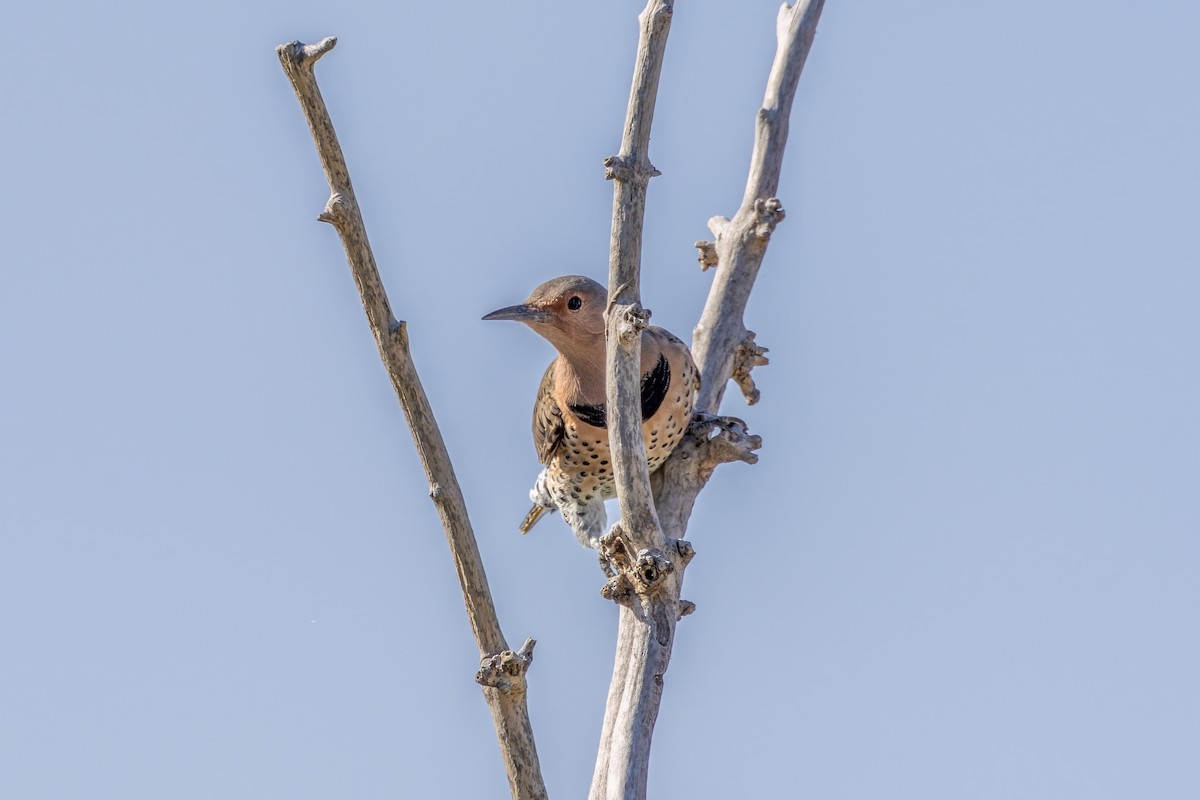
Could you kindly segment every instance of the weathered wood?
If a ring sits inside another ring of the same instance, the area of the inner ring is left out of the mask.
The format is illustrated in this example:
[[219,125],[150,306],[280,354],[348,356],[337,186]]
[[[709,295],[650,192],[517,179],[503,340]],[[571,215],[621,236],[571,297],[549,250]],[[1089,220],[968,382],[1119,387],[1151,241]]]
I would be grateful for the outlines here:
[[331,36],[315,44],[289,43],[277,47],[278,57],[295,91],[314,140],[332,195],[318,219],[331,224],[338,232],[382,359],[398,396],[429,483],[431,497],[441,518],[462,590],[469,620],[482,658],[477,678],[491,711],[513,798],[540,800],[547,797],[527,709],[525,673],[531,663],[534,641],[530,638],[516,654],[509,649],[499,623],[466,506],[446,448],[410,353],[406,324],[395,319],[374,258],[355,196],[346,163],[313,72],[316,61],[335,46],[336,39]]
[[647,153],[659,80],[673,11],[672,0],[650,0],[638,19],[641,32],[623,134],[619,154],[605,159],[606,177],[614,182],[613,222],[610,241],[606,356],[608,425],[623,531],[640,546],[663,546],[654,514],[642,433],[640,406],[641,354],[641,333],[650,314],[640,306],[640,267],[643,223],[649,179],[659,174],[650,163]]
[[590,796],[592,800],[645,797],[651,739],[661,697],[663,675],[669,662],[677,613],[678,585],[685,565],[662,534],[654,508],[643,440],[640,409],[641,333],[650,315],[640,304],[640,263],[645,204],[649,180],[660,173],[649,162],[648,147],[658,86],[673,9],[672,0],[650,0],[639,16],[640,36],[619,154],[605,160],[606,177],[614,181],[613,223],[610,243],[606,365],[607,377],[608,425],[621,520],[602,540],[601,554],[617,573],[605,588],[605,595],[621,604],[617,651]]
[[777,22],[777,50],[756,126],[756,138],[743,204],[732,221],[717,217],[709,223],[718,241],[697,243],[702,268],[717,267],[715,280],[691,346],[701,372],[702,387],[692,429],[655,477],[657,506],[647,502],[644,454],[635,403],[638,331],[649,315],[640,306],[640,247],[646,183],[656,173],[645,154],[671,4],[651,0],[639,18],[642,31],[620,155],[606,162],[609,177],[615,179],[613,232],[610,249],[610,315],[608,331],[608,382],[609,422],[622,520],[604,540],[602,551],[618,573],[605,587],[605,595],[621,603],[617,648],[590,800],[645,798],[650,746],[678,619],[696,607],[680,598],[683,573],[694,552],[683,538],[696,497],[718,464],[733,461],[754,462],[762,440],[749,434],[741,419],[715,417],[727,382],[733,377],[752,403],[759,397],[749,371],[767,361],[743,322],[744,310],[774,225],[784,217],[777,191],[792,101],[824,1],[808,0],[781,7]]
[[[742,321],[745,306],[773,228],[783,217],[782,205],[775,198],[794,93],[824,1],[806,0],[781,8],[777,25],[778,46],[758,120],[750,172],[742,204],[732,220],[717,217],[710,221],[716,243],[698,242],[702,268],[716,267],[716,276],[692,343],[704,381],[691,431],[654,479],[653,503],[640,426],[640,333],[650,315],[640,306],[640,252],[647,185],[656,172],[648,160],[649,134],[672,9],[672,0],[650,0],[639,18],[641,34],[620,153],[605,162],[607,177],[614,180],[614,211],[610,254],[607,368],[608,421],[622,520],[602,541],[602,553],[616,573],[603,592],[621,605],[616,654],[591,798],[645,798],[651,740],[678,619],[696,607],[680,598],[681,579],[694,551],[683,538],[696,497],[718,464],[739,460],[754,463],[760,442],[739,419],[716,417],[727,382],[733,378],[751,403],[758,397],[749,371],[767,360]],[[476,677],[489,703],[514,797],[546,797],[525,700],[525,674],[532,660],[533,640],[513,653],[501,633],[460,489],[409,352],[406,326],[394,318],[371,252],[340,147],[313,75],[313,63],[336,44],[332,37],[312,46],[294,42],[277,49],[304,111],[330,186],[331,198],[320,218],[337,228],[379,350],[404,409],[445,530],[482,660]]]
[[715,277],[699,322],[693,333],[692,352],[701,371],[702,386],[697,401],[695,434],[684,439],[662,468],[656,507],[665,536],[680,537],[684,534],[696,498],[718,464],[730,461],[754,462],[762,440],[749,434],[741,419],[716,416],[729,380],[735,379],[750,405],[758,401],[759,393],[750,375],[751,368],[766,364],[765,351],[744,324],[744,311],[774,228],[785,217],[781,202],[773,196],[778,189],[792,103],[803,67],[812,45],[824,0],[801,0],[793,6],[783,4],[776,19],[777,49],[767,82],[763,104],[756,117],[755,140],[743,202],[732,220],[716,216],[708,222],[717,242],[696,241],[702,270],[716,267]]
[[754,462],[762,440],[749,434],[743,421],[730,417],[716,417],[725,389],[731,378],[737,382],[751,405],[760,396],[749,374],[752,367],[766,364],[765,349],[757,345],[742,318],[775,225],[784,218],[783,206],[776,197],[787,138],[791,107],[802,70],[814,38],[824,0],[800,0],[794,6],[782,5],[776,23],[777,49],[768,78],[763,104],[756,117],[755,140],[745,192],[739,209],[732,220],[716,216],[708,222],[717,242],[697,242],[702,270],[716,266],[714,281],[693,337],[692,351],[702,375],[693,434],[685,438],[661,468],[660,490],[655,494],[659,521],[666,537],[680,538],[685,533],[695,500],[718,464],[733,461]]
[[[757,115],[754,145],[744,197],[733,219],[713,217],[708,226],[715,236],[716,272],[701,318],[694,332],[692,351],[701,372],[702,385],[697,404],[697,410],[717,414],[726,387],[736,368],[735,357],[747,342],[753,348],[753,335],[744,326],[743,315],[774,226],[785,217],[781,202],[776,198],[795,91],[814,37],[824,0],[802,0],[793,6],[782,5],[777,18],[777,49],[767,82],[763,104]],[[749,398],[758,399],[751,382],[742,384]],[[706,253],[708,242],[699,242],[702,258],[712,258]],[[748,381],[749,368],[743,360],[744,372]]]

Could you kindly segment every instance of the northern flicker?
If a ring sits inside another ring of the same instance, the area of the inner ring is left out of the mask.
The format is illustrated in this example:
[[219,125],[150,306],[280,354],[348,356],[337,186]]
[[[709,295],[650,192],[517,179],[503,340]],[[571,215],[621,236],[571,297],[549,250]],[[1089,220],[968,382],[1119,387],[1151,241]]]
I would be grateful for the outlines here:
[[[563,276],[537,286],[523,304],[503,308],[484,316],[483,320],[512,320],[527,324],[556,348],[558,355],[545,372],[537,393],[533,415],[533,439],[540,463],[545,464],[530,493],[533,507],[519,527],[525,534],[547,510],[558,508],[582,544],[595,550],[607,524],[604,501],[616,496],[606,420],[605,355],[605,311],[608,298],[604,286],[584,276]],[[647,327],[641,334],[641,396],[642,432],[650,471],[654,471],[670,454],[687,430],[699,381],[698,371],[685,343],[661,327]]]

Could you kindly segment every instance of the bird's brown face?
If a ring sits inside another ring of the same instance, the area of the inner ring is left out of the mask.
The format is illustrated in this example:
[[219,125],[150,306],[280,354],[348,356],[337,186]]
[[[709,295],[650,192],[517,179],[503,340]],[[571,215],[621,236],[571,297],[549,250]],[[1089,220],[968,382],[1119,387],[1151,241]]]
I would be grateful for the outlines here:
[[499,309],[483,317],[484,320],[509,320],[522,322],[547,339],[561,352],[568,355],[584,350],[594,350],[597,344],[603,349],[604,325],[604,311],[607,300],[607,292],[601,284],[585,276],[563,276],[537,286],[523,304]]

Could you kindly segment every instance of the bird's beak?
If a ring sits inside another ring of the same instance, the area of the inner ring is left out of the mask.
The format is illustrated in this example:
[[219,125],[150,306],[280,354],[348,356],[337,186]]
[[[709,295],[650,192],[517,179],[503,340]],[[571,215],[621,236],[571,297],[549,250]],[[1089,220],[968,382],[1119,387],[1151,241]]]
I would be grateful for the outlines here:
[[484,316],[482,320],[508,320],[529,323],[537,323],[544,322],[550,319],[552,315],[548,312],[527,304],[520,304],[499,309]]

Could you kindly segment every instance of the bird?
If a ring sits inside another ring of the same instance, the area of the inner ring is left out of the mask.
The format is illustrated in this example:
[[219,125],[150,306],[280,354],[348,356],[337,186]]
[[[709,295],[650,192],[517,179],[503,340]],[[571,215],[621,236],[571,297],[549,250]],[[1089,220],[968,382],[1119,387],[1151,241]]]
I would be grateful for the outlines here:
[[[537,392],[532,419],[533,439],[539,462],[544,465],[529,494],[533,507],[518,528],[525,534],[547,512],[557,508],[582,545],[597,550],[607,522],[604,501],[615,496],[615,483],[607,430],[605,370],[605,313],[609,296],[604,285],[586,276],[571,275],[554,278],[536,287],[523,303],[499,309],[481,319],[523,322],[553,345],[558,355],[546,369]],[[685,343],[662,327],[649,326],[641,333],[641,430],[651,473],[665,461],[687,431],[700,381],[698,370]]]

